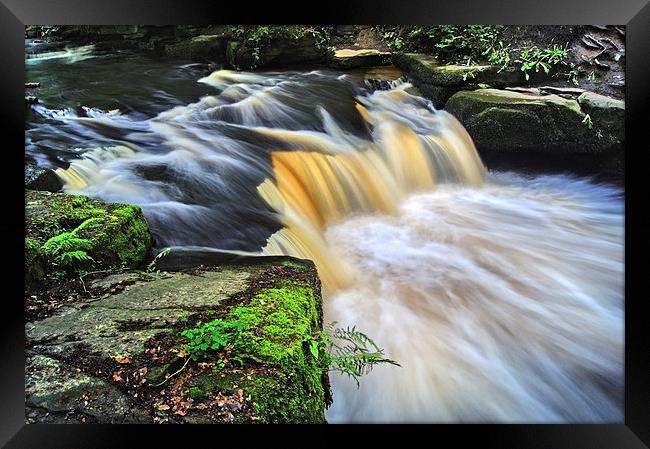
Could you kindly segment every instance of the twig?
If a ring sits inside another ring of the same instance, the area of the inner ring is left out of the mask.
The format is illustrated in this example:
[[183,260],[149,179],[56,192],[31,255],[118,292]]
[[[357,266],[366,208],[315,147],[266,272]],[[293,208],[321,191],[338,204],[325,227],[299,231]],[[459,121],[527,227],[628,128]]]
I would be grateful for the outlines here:
[[622,48],[618,47],[618,46],[612,39],[608,38],[603,38],[603,42],[604,41],[610,44],[617,52],[621,52],[622,50]]
[[604,49],[608,48],[606,46],[601,43],[598,39],[591,35],[588,34],[584,36],[589,39],[593,42],[597,44],[600,48]]
[[88,275],[94,274],[105,273],[115,271],[120,272],[123,270],[98,270],[100,271],[95,271],[84,273],[84,274],[80,276],[82,278]]
[[161,386],[167,382],[167,381],[181,372],[186,366],[189,362],[190,361],[190,357],[188,357],[186,361],[182,367],[178,370],[169,376],[159,384],[152,385],[152,387],[157,387]]

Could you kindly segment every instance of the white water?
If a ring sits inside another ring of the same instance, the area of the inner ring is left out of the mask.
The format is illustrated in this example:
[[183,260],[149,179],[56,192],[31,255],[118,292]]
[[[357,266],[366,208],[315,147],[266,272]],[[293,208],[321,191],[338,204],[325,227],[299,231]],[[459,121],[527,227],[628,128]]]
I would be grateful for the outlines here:
[[512,174],[498,174],[480,188],[444,184],[434,192],[412,196],[402,203],[396,216],[370,215],[351,218],[329,228],[325,237],[334,257],[346,260],[354,270],[355,282],[351,287],[326,299],[325,319],[336,320],[342,325],[358,325],[377,340],[402,367],[380,367],[362,380],[359,391],[354,381],[343,376],[331,376],[336,397],[327,417],[332,422],[623,422],[623,205],[615,190],[564,177],[522,178]]
[[[70,112],[59,117],[95,130],[126,129],[128,141],[94,150],[58,173],[66,182],[66,190],[140,205],[163,246],[210,247],[234,254],[284,253],[316,260],[324,285],[325,320],[357,327],[372,337],[401,367],[380,367],[362,380],[358,391],[353,380],[333,375],[334,403],[326,416],[333,422],[622,422],[623,385],[623,204],[619,191],[583,180],[557,176],[526,178],[507,173],[485,173],[467,133],[450,115],[433,111],[424,99],[407,94],[405,86],[346,99],[339,83],[323,73],[259,75],[219,71],[199,81],[220,90],[219,94],[165,111],[152,120],[136,123],[118,114],[101,114],[79,119]],[[369,137],[342,128],[356,116],[369,125]],[[285,227],[263,243],[270,233],[262,219],[279,220]],[[275,214],[262,207],[262,198],[275,210]],[[350,107],[335,111],[346,100]]]
[[26,63],[30,64],[46,60],[59,59],[66,63],[73,63],[96,57],[93,53],[95,48],[94,45],[87,45],[73,48],[65,48],[64,50],[40,53],[36,54],[30,54],[26,55]]

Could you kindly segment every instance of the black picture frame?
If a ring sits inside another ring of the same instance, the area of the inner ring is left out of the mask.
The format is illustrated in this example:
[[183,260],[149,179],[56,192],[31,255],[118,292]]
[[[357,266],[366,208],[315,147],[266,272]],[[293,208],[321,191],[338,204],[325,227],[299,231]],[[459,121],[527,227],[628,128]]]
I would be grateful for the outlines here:
[[[64,447],[87,448],[135,446],[135,437],[164,441],[166,446],[173,444],[175,438],[188,444],[200,435],[214,438],[215,445],[226,436],[249,437],[235,426],[215,431],[212,426],[38,425],[25,425],[24,368],[24,312],[21,297],[23,271],[24,197],[21,184],[24,165],[24,24],[257,24],[442,24],[492,23],[509,24],[605,24],[626,25],[626,57],[625,262],[626,270],[625,425],[440,425],[425,431],[431,442],[455,441],[455,445],[477,440],[482,445],[503,448],[641,448],[650,445],[650,334],[647,329],[644,303],[650,244],[650,214],[645,193],[646,169],[642,161],[647,148],[634,145],[643,132],[650,96],[650,4],[645,0],[547,0],[542,2],[531,0],[476,1],[462,0],[435,1],[352,0],[281,6],[275,2],[238,4],[193,0],[176,1],[168,0],[0,0],[1,89],[0,114],[5,130],[2,148],[4,167],[3,211],[0,215],[4,261],[2,291],[0,374],[0,443],[10,448]],[[370,428],[351,426],[311,426],[305,445],[321,432],[360,430],[368,436]],[[403,443],[411,442],[410,434],[390,425],[372,428],[372,436],[381,438],[389,433],[401,434]],[[254,429],[270,438],[278,435],[278,428],[270,426]]]

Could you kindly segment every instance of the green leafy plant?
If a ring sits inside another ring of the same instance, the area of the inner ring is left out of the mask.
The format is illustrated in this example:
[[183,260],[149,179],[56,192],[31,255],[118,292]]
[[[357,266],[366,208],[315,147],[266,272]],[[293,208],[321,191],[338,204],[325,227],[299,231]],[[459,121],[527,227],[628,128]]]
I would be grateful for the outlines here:
[[555,44],[552,48],[539,49],[535,46],[525,47],[519,49],[519,57],[514,61],[520,64],[520,69],[524,74],[526,80],[530,80],[530,74],[533,69],[537,73],[542,69],[546,75],[549,75],[552,69],[564,63],[568,55],[566,48],[562,48]]
[[589,129],[592,129],[593,127],[593,122],[589,114],[586,114],[583,120],[582,121],[583,124],[586,124]]
[[574,63],[572,62],[569,67],[570,69],[568,73],[565,75],[568,77],[568,81],[577,86],[579,85],[579,83],[578,78],[580,74],[580,70],[578,66]]
[[246,324],[240,320],[225,321],[220,319],[216,319],[206,323],[198,322],[194,328],[184,330],[181,335],[187,339],[187,343],[185,349],[193,360],[197,360],[203,358],[208,358],[213,354],[224,349],[238,338],[240,333],[246,328]]
[[476,61],[500,36],[504,26],[498,25],[469,25],[465,26],[445,25],[433,25],[429,26],[381,26],[376,28],[382,35],[385,43],[392,50],[402,51],[415,50],[421,52],[431,53],[443,63],[459,63],[469,58]]
[[487,56],[488,62],[492,64],[500,66],[498,73],[504,70],[509,64],[511,60],[511,52],[510,45],[504,46],[502,41],[498,41],[498,46],[493,44],[491,45],[483,52],[483,56]]
[[[368,336],[354,328],[335,328],[336,322],[332,322],[316,337],[309,336],[305,340],[312,357],[320,363],[326,369],[348,375],[354,379],[359,387],[359,377],[369,373],[376,365],[385,363],[400,366],[398,363],[386,357],[383,350]],[[217,319],[204,323],[198,322],[194,328],[184,330],[181,334],[187,341],[184,347],[192,360],[207,359],[214,359],[216,371],[222,368],[226,365],[221,357],[215,357],[221,352],[227,351],[237,344],[242,332],[247,329],[247,325],[243,319],[228,320]],[[245,362],[240,356],[235,355],[231,358],[242,366]],[[246,309],[239,305],[234,314],[239,317]]]
[[326,328],[317,344],[310,343],[310,351],[314,354],[319,347],[325,346],[327,363],[329,370],[339,372],[353,378],[359,388],[359,377],[370,373],[376,365],[383,364],[400,365],[396,362],[386,357],[383,350],[367,335],[359,331],[355,327],[335,328],[336,322],[331,322]]
[[158,253],[150,263],[149,263],[144,271],[140,272],[141,276],[146,277],[152,277],[160,274],[160,270],[156,270],[156,265],[159,260],[167,255],[171,252],[171,248],[165,248]]
[[55,258],[58,263],[66,267],[78,265],[79,263],[94,260],[86,253],[92,249],[92,245],[88,239],[79,238],[76,234],[77,229],[70,232],[64,232],[49,239],[43,244],[43,250],[48,254]]
[[[399,30],[388,30],[383,33],[383,37],[384,41],[388,47],[392,49],[399,50],[403,47],[404,41],[400,34]],[[411,36],[412,37],[416,37],[417,33]]]

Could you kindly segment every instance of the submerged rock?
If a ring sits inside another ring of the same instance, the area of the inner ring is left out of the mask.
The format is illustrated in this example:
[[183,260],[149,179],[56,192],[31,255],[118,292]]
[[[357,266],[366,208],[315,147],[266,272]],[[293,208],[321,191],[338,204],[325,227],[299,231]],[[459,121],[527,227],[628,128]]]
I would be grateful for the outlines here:
[[[115,279],[90,285],[92,297],[59,310],[54,316],[26,324],[28,361],[26,378],[27,414],[34,422],[59,422],[84,421],[104,423],[127,422],[168,422],[213,423],[229,422],[322,423],[328,389],[326,369],[308,343],[322,331],[322,311],[319,280],[313,263],[289,258],[257,258],[248,263],[181,272],[173,272],[152,278],[128,279],[129,285],[112,294]],[[200,328],[202,324],[216,319],[237,323],[237,333],[228,346],[201,360],[189,360],[183,330]]]
[[612,99],[611,107],[604,101],[589,103],[588,99],[594,97],[584,92],[578,100],[567,99],[554,94],[548,95],[517,92],[509,90],[481,89],[473,91],[464,91],[454,94],[445,105],[445,110],[456,116],[466,128],[480,152],[515,152],[536,151],[548,154],[558,153],[597,154],[613,151],[617,151],[622,154],[624,138],[622,116],[618,115],[609,123],[603,117],[605,111],[624,111],[624,105]]
[[37,288],[40,281],[44,281],[47,274],[56,272],[65,273],[66,263],[60,259],[61,253],[55,254],[48,247],[48,241],[66,233],[86,242],[78,248],[71,247],[64,250],[69,253],[80,250],[84,252],[91,258],[92,262],[84,261],[97,269],[104,269],[108,267],[134,267],[139,265],[148,254],[152,239],[146,220],[138,206],[118,203],[109,203],[79,195],[75,195],[25,190],[25,201],[26,235],[25,241],[26,257],[26,290]]
[[338,69],[348,69],[366,67],[373,67],[391,65],[392,63],[392,56],[390,52],[384,52],[374,49],[342,49],[335,51],[331,64],[332,67]]
[[512,68],[507,68],[500,71],[499,66],[483,65],[442,65],[431,55],[415,53],[408,53],[404,54],[395,54],[394,61],[397,66],[409,73],[415,85],[423,95],[430,99],[436,108],[442,108],[447,100],[455,93],[462,90],[475,89],[481,84],[499,88],[525,83],[521,73]]

